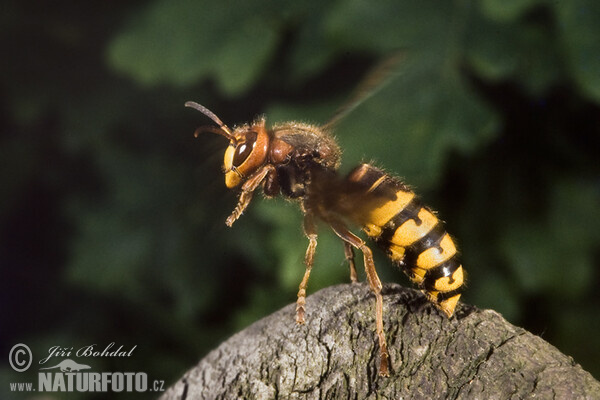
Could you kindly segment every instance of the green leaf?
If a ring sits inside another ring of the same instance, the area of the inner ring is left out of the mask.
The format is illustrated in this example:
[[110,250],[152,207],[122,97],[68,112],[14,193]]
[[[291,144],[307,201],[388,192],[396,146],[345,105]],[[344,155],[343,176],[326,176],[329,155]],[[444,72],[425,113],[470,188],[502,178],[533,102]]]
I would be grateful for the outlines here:
[[277,43],[279,25],[269,18],[269,13],[251,13],[252,7],[268,7],[266,2],[241,3],[230,1],[221,2],[178,0],[173,1],[157,0],[133,18],[109,45],[108,52],[110,63],[115,69],[129,74],[140,83],[151,85],[166,83],[182,86],[193,84],[210,75],[214,75],[224,90],[231,95],[237,94],[247,89],[262,71]]
[[555,43],[551,40],[553,36],[547,25],[528,21],[494,21],[473,12],[466,33],[466,43],[465,54],[470,64],[477,73],[489,80],[495,81],[506,80],[512,77],[535,96],[539,96],[546,90],[559,80],[560,74],[560,57]]
[[364,53],[385,56],[400,49],[412,54],[422,51],[440,54],[452,51],[460,33],[454,26],[462,11],[462,7],[456,7],[450,2],[442,2],[434,0],[425,0],[417,2],[403,2],[388,0],[372,3],[359,0],[349,0],[330,3],[328,8],[321,7],[303,24],[292,49],[292,72],[301,78],[324,67],[338,54]]
[[551,2],[558,18],[558,25],[563,51],[567,58],[567,63],[579,88],[588,96],[600,104],[600,23],[600,2],[593,0],[573,0],[571,1]]
[[450,2],[427,0],[416,2],[388,0],[373,3],[359,0],[338,1],[325,17],[327,39],[345,48],[375,50],[381,53],[385,53],[402,48],[407,48],[413,51],[422,50],[426,45],[429,49],[434,48],[438,51],[443,51],[443,44],[457,38],[450,33],[458,8]]
[[481,3],[481,7],[485,14],[492,19],[499,21],[514,21],[521,17],[534,6],[541,3],[544,0],[483,0]]
[[[326,27],[324,18],[311,18],[304,24],[300,26],[294,45],[290,50],[291,52],[290,59],[291,57],[290,67],[291,73],[297,80],[303,80],[324,70],[325,68],[333,59],[337,50],[337,46],[333,43],[327,40],[325,31]],[[322,4],[327,4],[327,2],[319,2]]]
[[480,74],[486,78],[495,81],[505,78],[514,72],[518,66],[518,57],[515,53],[515,44],[518,40],[518,36],[514,25],[510,24],[505,24],[493,23],[475,14],[471,19],[467,33],[466,50],[466,55],[471,65]]

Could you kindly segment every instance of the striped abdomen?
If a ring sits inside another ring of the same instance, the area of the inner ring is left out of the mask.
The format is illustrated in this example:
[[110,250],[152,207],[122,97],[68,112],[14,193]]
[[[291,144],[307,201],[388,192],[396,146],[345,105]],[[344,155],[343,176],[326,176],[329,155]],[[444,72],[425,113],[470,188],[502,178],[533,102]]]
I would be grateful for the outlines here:
[[419,200],[417,196],[401,182],[369,164],[361,164],[350,173],[346,180],[364,187],[364,196],[369,199],[366,206],[357,212],[355,217],[369,237],[373,239],[386,250],[393,261],[402,267],[409,276],[426,294],[430,300],[450,317],[453,313],[459,298],[464,279],[463,268],[458,260],[456,247],[450,235],[446,232],[442,222]]

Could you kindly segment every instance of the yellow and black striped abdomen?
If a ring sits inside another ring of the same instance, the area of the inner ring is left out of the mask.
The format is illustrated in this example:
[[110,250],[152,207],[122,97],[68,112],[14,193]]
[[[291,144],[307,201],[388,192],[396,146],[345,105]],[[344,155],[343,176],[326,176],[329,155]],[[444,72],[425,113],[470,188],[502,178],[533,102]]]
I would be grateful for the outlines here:
[[443,223],[424,205],[414,193],[401,182],[369,164],[361,164],[350,173],[347,180],[364,188],[364,197],[369,199],[366,207],[357,213],[357,219],[369,237],[373,239],[386,250],[393,261],[402,267],[409,276],[426,294],[430,300],[450,317],[453,313],[459,298],[464,281],[464,271],[458,259],[457,250],[453,240],[445,230]]

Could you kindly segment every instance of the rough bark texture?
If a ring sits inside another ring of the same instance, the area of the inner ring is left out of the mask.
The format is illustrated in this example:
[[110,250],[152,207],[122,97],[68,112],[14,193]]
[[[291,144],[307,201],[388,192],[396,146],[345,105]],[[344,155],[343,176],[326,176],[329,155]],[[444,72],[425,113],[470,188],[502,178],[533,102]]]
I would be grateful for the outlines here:
[[453,318],[449,319],[429,304],[419,292],[396,285],[386,285],[384,289],[384,320],[391,361],[391,377],[383,378],[377,375],[379,352],[376,338],[374,314],[375,300],[366,284],[347,284],[324,289],[307,298],[307,322],[302,327],[295,324],[295,305],[290,305],[252,325],[229,339],[211,352],[167,391],[161,399],[466,399],[600,399],[600,383],[571,359],[537,336],[510,324],[494,311],[461,305]]

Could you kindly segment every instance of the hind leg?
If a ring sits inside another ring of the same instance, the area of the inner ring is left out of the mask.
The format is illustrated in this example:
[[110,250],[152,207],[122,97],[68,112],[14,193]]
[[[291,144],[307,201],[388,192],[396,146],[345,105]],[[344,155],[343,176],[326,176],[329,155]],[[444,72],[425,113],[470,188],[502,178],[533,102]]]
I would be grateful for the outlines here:
[[356,283],[358,281],[356,269],[354,259],[354,249],[351,244],[345,241],[344,242],[344,248],[346,260],[348,261],[350,273],[350,279],[352,283]]
[[297,296],[296,313],[296,322],[299,324],[305,324],[305,318],[306,288],[313,264],[314,256],[317,244],[317,235],[316,226],[313,218],[311,214],[305,214],[303,228],[305,234],[309,240],[309,244],[305,256],[305,265],[306,267],[304,276],[300,284]]
[[383,301],[381,293],[382,285],[376,271],[371,249],[366,245],[364,241],[349,231],[343,223],[336,221],[328,221],[334,232],[346,243],[353,247],[361,250],[364,258],[364,265],[367,277],[370,287],[376,298],[376,331],[378,338],[380,350],[380,358],[379,375],[384,376],[389,376],[389,354],[387,348],[387,344],[384,332],[383,319]]

